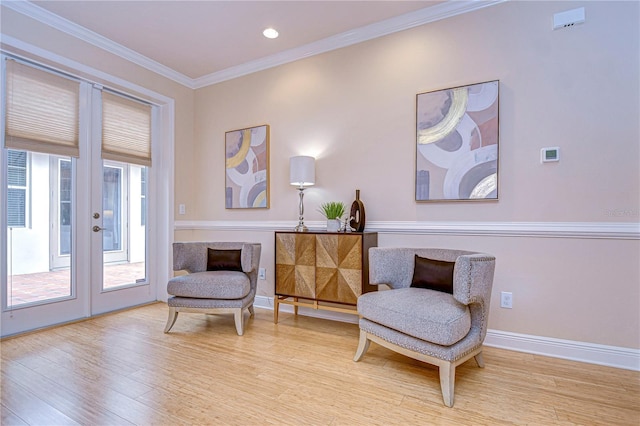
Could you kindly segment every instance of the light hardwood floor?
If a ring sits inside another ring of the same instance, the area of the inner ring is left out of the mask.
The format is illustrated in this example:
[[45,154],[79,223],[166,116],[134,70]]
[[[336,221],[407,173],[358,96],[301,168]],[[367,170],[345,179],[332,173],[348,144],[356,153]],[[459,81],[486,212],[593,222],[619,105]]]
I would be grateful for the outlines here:
[[168,308],[160,303],[1,341],[1,425],[59,425],[68,424],[101,425],[121,424],[156,425],[198,424],[203,425],[442,425],[483,425],[512,424],[547,425],[640,425],[640,373],[491,348],[485,348],[485,369],[479,369],[472,360],[457,368],[454,408],[442,405],[437,369],[394,353],[373,343],[362,361],[352,362],[358,339],[357,325],[282,313],[276,326],[271,311],[256,309],[256,316],[249,320],[244,337],[236,334],[232,315],[180,314],[171,334],[163,334]]

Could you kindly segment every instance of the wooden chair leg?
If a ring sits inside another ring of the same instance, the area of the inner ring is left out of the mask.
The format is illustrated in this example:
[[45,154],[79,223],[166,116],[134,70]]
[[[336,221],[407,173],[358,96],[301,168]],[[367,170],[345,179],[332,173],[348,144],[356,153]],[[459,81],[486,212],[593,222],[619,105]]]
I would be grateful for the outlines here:
[[238,335],[242,336],[244,332],[243,325],[243,312],[242,308],[238,308],[240,309],[235,310],[234,315],[235,322],[237,333]]
[[439,372],[441,389],[443,397],[444,404],[448,407],[452,407],[454,402],[454,393],[455,371],[455,365],[452,363],[448,363],[439,366]]
[[361,330],[360,333],[359,344],[357,349],[353,361],[357,362],[361,359],[367,351],[369,347],[370,343],[370,341],[367,337],[367,333]]
[[168,333],[169,331],[175,323],[178,315],[177,309],[174,307],[169,307],[169,313],[167,322],[164,331],[164,333]]
[[482,352],[481,352],[476,355],[475,356],[474,358],[478,367],[480,368],[484,368],[484,361]]
[[255,314],[254,307],[255,306],[251,305],[248,308],[248,310],[250,314],[250,315],[252,318]]
[[274,297],[274,324],[276,324],[278,323],[279,305],[279,297],[280,296],[276,295]]

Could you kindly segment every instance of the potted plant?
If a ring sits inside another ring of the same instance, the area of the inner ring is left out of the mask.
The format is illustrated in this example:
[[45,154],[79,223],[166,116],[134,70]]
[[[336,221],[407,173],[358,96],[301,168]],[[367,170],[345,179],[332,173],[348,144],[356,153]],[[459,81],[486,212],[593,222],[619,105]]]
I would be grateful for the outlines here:
[[318,210],[322,214],[326,217],[327,221],[327,232],[337,232],[340,228],[340,218],[344,215],[345,211],[345,206],[343,202],[330,201],[332,202],[323,203]]

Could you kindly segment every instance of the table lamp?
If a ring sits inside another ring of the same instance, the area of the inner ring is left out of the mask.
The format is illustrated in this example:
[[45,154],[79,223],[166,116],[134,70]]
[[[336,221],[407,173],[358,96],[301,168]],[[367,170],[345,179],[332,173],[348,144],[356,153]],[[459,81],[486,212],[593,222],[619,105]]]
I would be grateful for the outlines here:
[[303,216],[304,212],[303,197],[304,193],[303,192],[306,188],[315,184],[315,158],[308,156],[297,156],[290,158],[290,184],[296,186],[299,191],[299,224],[293,229],[297,232],[307,232],[308,228],[304,224]]

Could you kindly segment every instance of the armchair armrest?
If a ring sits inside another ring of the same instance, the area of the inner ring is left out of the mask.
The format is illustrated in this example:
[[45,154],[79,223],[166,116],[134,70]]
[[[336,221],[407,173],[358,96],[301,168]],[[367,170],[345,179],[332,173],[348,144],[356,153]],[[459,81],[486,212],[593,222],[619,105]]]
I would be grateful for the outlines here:
[[370,284],[375,285],[383,284],[393,288],[409,287],[413,275],[414,263],[413,253],[411,249],[378,247],[373,247],[369,249],[369,276]]
[[454,268],[453,285],[453,296],[457,301],[466,305],[473,303],[477,303],[484,304],[484,302],[490,300],[490,296],[493,280],[495,265],[495,256],[479,253],[473,254],[462,255],[458,257]]
[[246,243],[242,245],[241,258],[241,263],[243,272],[248,273],[252,271],[257,268],[257,265],[254,265],[253,259],[254,259],[256,255],[259,259],[259,252],[254,256],[254,250],[255,244],[250,244]]

